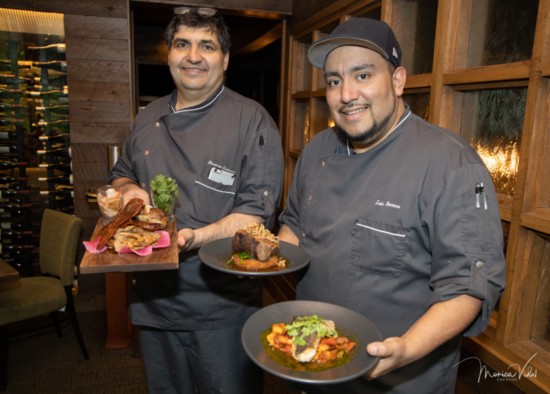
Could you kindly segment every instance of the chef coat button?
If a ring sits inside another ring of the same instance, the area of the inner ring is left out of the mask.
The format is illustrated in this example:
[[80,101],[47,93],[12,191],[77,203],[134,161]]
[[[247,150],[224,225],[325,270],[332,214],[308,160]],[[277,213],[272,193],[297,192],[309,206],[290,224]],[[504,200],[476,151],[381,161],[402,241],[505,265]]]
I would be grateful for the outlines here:
[[323,159],[320,163],[320,166],[323,167],[324,167],[326,163],[325,162]]
[[307,201],[312,201],[312,196],[310,195],[307,196]]
[[149,150],[145,150],[144,153],[145,156],[148,156],[149,154]]
[[269,191],[265,190],[267,191],[264,191],[263,195],[264,193],[264,196],[268,197],[267,196],[269,195]]
[[156,128],[160,127],[160,122],[156,121],[158,122],[155,122],[155,127],[158,127]]
[[484,267],[485,264],[484,261],[480,260],[479,259],[476,263],[476,268],[480,269]]
[[300,234],[302,238],[305,238],[306,235],[304,231],[300,231],[302,232]]
[[143,181],[141,184],[141,188],[143,188],[144,189],[146,185]]
[[136,284],[136,280],[134,279],[132,279],[131,284],[135,286]]

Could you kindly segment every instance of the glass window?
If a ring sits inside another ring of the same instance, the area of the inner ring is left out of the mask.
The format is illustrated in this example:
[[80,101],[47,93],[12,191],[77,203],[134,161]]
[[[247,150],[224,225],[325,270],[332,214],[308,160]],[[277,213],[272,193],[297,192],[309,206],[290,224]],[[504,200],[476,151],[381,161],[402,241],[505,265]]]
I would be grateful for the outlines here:
[[493,178],[497,192],[514,195],[519,159],[519,151],[526,104],[527,88],[504,88],[465,92],[465,104],[463,113],[461,134],[474,146],[484,161]]
[[403,55],[403,59],[402,63],[407,69],[409,74],[416,74],[431,73],[433,61],[435,35],[437,15],[437,0],[397,0],[394,5],[395,11],[392,23],[392,27],[400,44]]
[[523,2],[515,0],[491,0],[487,1],[473,1],[471,14],[475,16],[469,34],[468,62],[467,67],[471,67],[487,65],[502,64],[530,59],[533,45],[535,30],[538,5],[538,0]]

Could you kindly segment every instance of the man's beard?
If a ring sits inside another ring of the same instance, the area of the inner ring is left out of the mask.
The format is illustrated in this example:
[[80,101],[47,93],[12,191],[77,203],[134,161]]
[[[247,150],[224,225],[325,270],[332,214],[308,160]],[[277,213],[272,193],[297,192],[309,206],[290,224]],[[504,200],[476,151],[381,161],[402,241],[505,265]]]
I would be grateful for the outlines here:
[[393,102],[393,107],[386,117],[384,117],[380,122],[376,122],[373,118],[373,125],[368,129],[364,131],[358,135],[352,135],[343,129],[337,124],[335,130],[339,138],[343,141],[355,142],[359,144],[365,145],[373,143],[377,141],[383,137],[386,133],[390,131],[388,127],[393,118],[393,117],[396,112],[396,105],[397,101],[395,99]]

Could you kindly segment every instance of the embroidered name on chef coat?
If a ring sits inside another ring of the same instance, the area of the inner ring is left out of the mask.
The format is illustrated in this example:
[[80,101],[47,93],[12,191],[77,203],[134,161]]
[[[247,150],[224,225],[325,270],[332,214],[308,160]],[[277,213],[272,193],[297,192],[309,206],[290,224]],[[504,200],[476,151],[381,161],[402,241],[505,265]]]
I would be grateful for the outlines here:
[[209,160],[208,164],[212,166],[209,172],[208,179],[214,182],[219,183],[226,186],[231,186],[234,184],[236,176],[234,171],[222,166],[216,164]]

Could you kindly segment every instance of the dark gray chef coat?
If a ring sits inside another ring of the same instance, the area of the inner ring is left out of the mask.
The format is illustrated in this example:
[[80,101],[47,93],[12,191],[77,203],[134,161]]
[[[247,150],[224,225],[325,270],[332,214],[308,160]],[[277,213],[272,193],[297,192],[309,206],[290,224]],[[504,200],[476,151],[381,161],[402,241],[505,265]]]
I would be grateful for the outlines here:
[[[121,157],[113,169],[110,178],[128,177],[136,181],[144,189],[149,190],[150,180],[160,173],[176,179],[179,187],[179,196],[176,208],[177,228],[199,228],[219,220],[232,212],[258,216],[266,220],[267,226],[272,225],[282,192],[283,174],[283,157],[280,137],[275,123],[262,106],[222,86],[213,96],[200,105],[174,112],[175,93],[155,101],[138,113],[133,129],[124,145]],[[180,270],[152,271],[134,274],[130,310],[133,324],[168,329],[188,330],[220,328],[243,323],[256,309],[261,299],[261,280],[244,280],[234,275],[221,273],[201,264],[196,251],[180,254]]]
[[[497,200],[490,175],[475,150],[458,136],[426,122],[408,111],[388,139],[368,152],[354,155],[345,142],[339,140],[332,128],[321,132],[305,147],[297,164],[286,207],[280,218],[299,237],[301,246],[311,255],[310,265],[298,285],[297,298],[340,304],[363,314],[378,326],[384,338],[403,335],[432,304],[464,293],[483,300],[482,312],[464,335],[478,335],[487,325],[492,311],[504,287],[505,277],[502,232]],[[379,392],[410,392],[439,393],[451,391],[455,380],[459,338],[423,359],[371,383],[359,382],[362,392],[377,392],[374,386],[381,385]],[[476,204],[476,186],[483,182],[484,192],[479,209]]]

